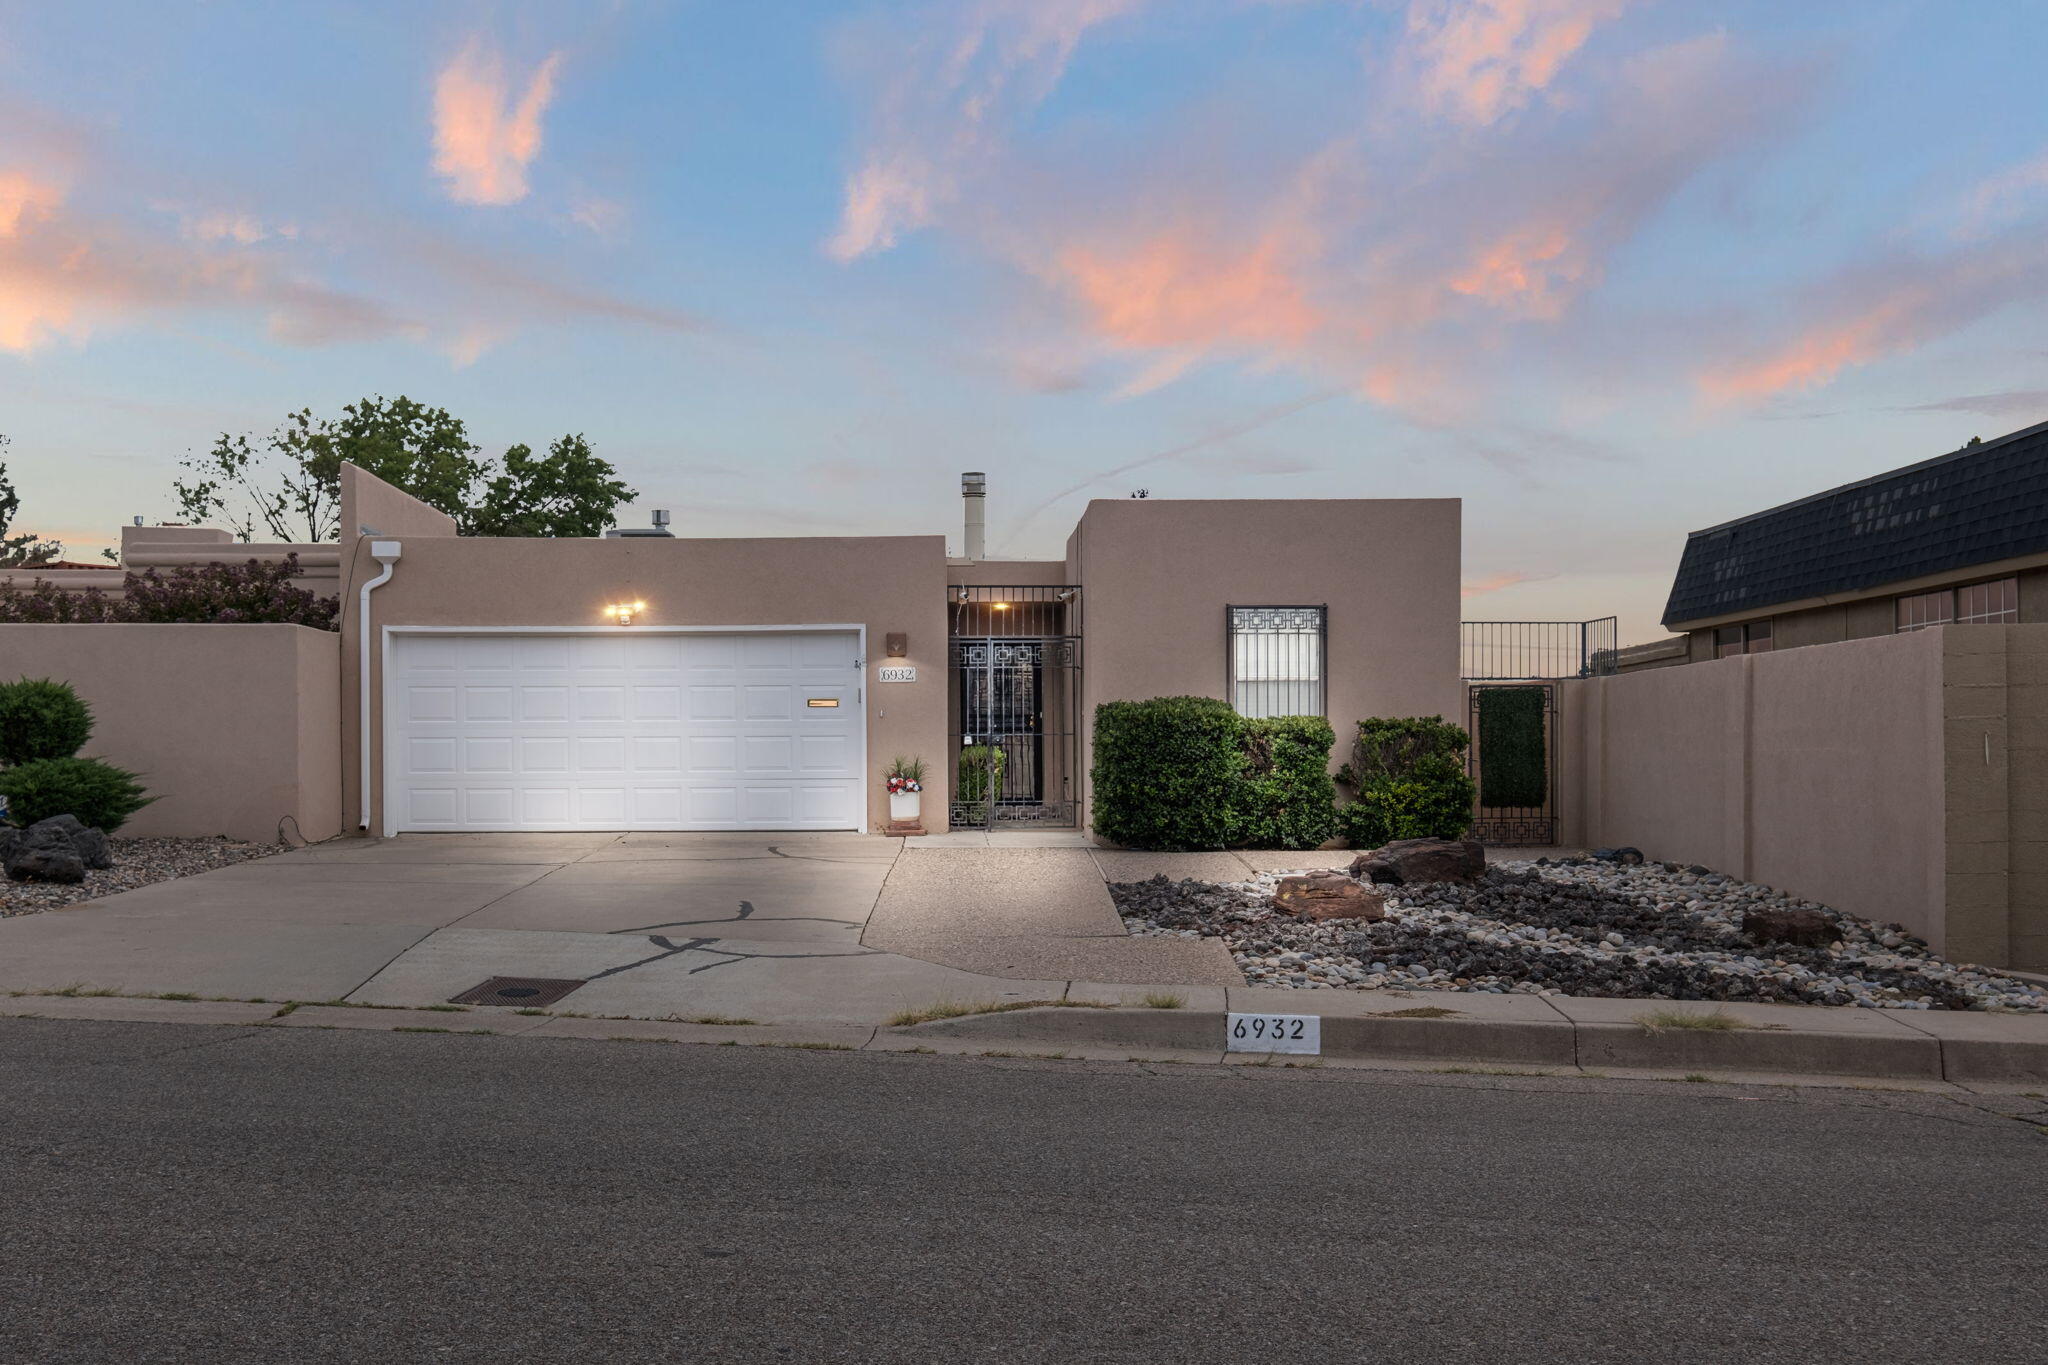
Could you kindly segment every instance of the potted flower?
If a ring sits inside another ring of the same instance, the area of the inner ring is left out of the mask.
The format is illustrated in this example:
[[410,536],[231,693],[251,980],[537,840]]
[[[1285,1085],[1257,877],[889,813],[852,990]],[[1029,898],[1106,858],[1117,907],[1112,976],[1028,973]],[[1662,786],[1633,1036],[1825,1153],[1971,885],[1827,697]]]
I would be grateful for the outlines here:
[[890,798],[890,817],[893,822],[916,822],[920,817],[922,782],[925,772],[925,765],[922,759],[907,759],[899,756],[893,760],[886,777],[885,785]]

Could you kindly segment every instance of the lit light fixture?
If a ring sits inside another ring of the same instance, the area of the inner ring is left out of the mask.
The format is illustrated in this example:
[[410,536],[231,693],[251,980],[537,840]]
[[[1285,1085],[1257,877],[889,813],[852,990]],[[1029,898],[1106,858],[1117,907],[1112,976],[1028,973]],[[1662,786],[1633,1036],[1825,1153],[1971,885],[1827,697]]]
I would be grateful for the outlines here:
[[992,609],[996,611],[1006,611],[1010,609],[1011,604],[1004,602],[997,602],[992,604]]
[[604,608],[604,613],[615,619],[620,626],[631,626],[635,614],[645,609],[645,602],[633,601],[610,604]]

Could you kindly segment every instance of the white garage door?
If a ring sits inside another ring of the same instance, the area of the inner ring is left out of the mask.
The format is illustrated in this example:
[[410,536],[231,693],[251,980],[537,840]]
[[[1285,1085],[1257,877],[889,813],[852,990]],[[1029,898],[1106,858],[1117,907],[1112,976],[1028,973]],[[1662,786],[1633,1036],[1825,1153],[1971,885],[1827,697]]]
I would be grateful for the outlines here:
[[656,633],[621,629],[612,634],[393,634],[387,664],[388,831],[711,829],[859,829],[865,826],[861,779],[864,746],[857,633],[841,630],[717,634]]

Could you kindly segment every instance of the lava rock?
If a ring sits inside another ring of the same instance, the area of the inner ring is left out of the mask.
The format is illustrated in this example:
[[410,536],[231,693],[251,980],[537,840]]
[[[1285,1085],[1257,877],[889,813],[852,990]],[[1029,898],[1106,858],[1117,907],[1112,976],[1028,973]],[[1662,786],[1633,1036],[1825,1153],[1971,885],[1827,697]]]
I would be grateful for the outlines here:
[[1471,840],[1401,839],[1358,856],[1349,867],[1352,877],[1379,884],[1402,885],[1449,882],[1470,883],[1486,869],[1484,846]]
[[4,868],[9,880],[78,883],[85,879],[86,865],[68,833],[44,822],[22,832],[5,855]]
[[1385,895],[1348,876],[1332,872],[1289,876],[1281,879],[1272,898],[1273,909],[1299,918],[1319,921],[1342,919],[1380,920],[1385,917]]
[[70,835],[73,846],[86,868],[94,870],[107,870],[112,868],[113,864],[109,842],[106,835],[97,828],[85,828]]
[[1746,910],[1743,915],[1743,930],[1750,939],[1758,944],[1775,943],[1788,943],[1812,947],[1824,947],[1835,938],[1835,928],[1819,909],[1760,907]]

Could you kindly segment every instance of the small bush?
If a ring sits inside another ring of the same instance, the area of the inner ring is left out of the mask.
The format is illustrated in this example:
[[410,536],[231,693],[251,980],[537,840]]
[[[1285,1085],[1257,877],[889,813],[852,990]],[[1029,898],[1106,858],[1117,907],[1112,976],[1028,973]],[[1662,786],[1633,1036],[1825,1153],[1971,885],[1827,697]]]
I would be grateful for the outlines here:
[[955,804],[963,808],[972,820],[983,820],[987,818],[989,806],[1000,801],[1003,788],[1006,754],[1001,745],[975,744],[962,747],[958,756]]
[[267,563],[252,558],[240,566],[220,563],[179,568],[166,578],[152,570],[126,576],[120,619],[140,623],[272,623],[295,624],[323,630],[337,629],[338,597],[321,597],[290,582],[300,572],[296,554],[289,554],[281,561]]
[[14,765],[40,759],[68,758],[76,754],[91,734],[91,710],[68,684],[46,679],[24,679],[0,685],[0,765]]
[[1426,837],[1460,839],[1471,826],[1475,789],[1461,758],[1470,741],[1467,732],[1436,717],[1376,718],[1360,722],[1352,761],[1340,770],[1337,781],[1352,790],[1352,800],[1337,811],[1338,824],[1348,846],[1374,848],[1396,839]]
[[1234,788],[1231,845],[1241,848],[1314,849],[1336,833],[1335,789],[1328,767],[1335,732],[1326,720],[1315,715],[1240,719],[1243,768]]
[[27,589],[10,580],[0,580],[0,623],[43,624],[102,623],[120,620],[121,601],[94,587],[75,591],[58,588],[37,577]]
[[66,757],[38,759],[0,770],[0,794],[8,798],[10,820],[24,826],[62,814],[72,814],[84,824],[111,833],[151,800],[135,779],[137,775],[97,759]]
[[1479,689],[1477,699],[1481,804],[1490,807],[1542,807],[1548,798],[1548,764],[1545,729],[1546,695],[1540,687],[1491,687]]
[[1230,844],[1234,820],[1234,788],[1243,770],[1241,717],[1224,701],[1202,697],[1168,697],[1104,703],[1096,709],[1092,773],[1095,830],[1103,837],[1130,848],[1165,851],[1216,850]]
[[323,630],[338,630],[339,597],[322,597],[291,584],[300,571],[296,554],[288,554],[282,561],[267,563],[252,558],[239,566],[219,563],[179,568],[165,578],[154,569],[125,575],[123,595],[117,599],[96,588],[73,590],[58,588],[39,578],[25,589],[12,582],[0,582],[0,623],[272,623],[295,624]]

